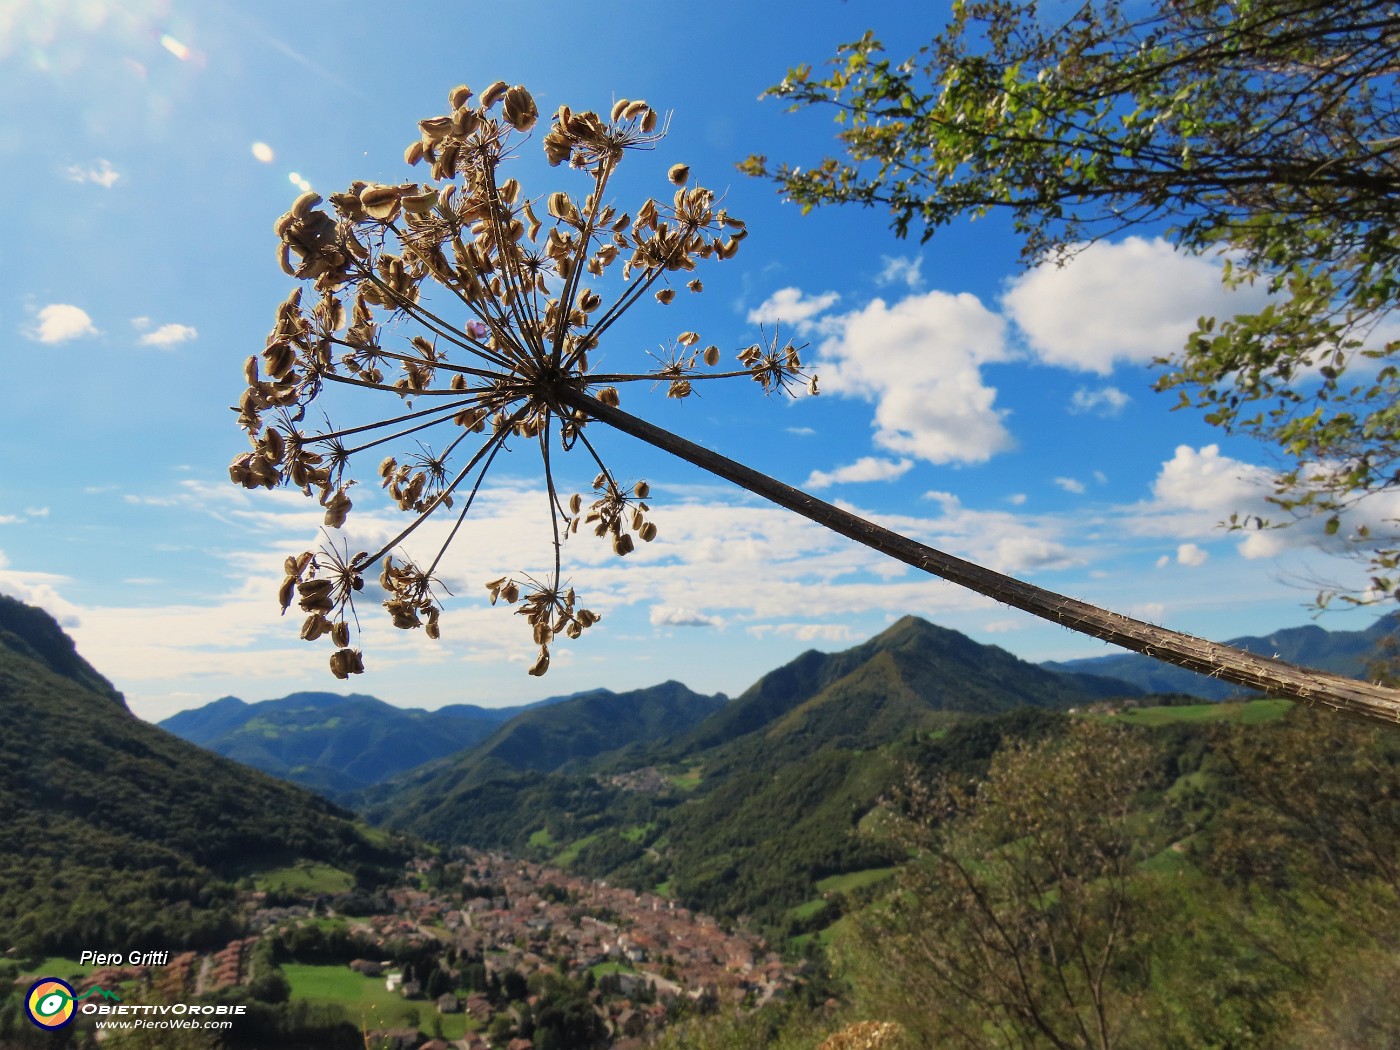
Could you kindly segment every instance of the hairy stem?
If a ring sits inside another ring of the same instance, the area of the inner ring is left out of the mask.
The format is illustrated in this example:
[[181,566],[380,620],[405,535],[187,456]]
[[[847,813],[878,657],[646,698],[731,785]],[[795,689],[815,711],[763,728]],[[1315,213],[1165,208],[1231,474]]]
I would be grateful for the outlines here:
[[1233,647],[1163,628],[1031,584],[945,553],[884,528],[576,390],[566,388],[556,393],[559,401],[617,429],[676,456],[852,540],[909,565],[1062,626],[1173,665],[1276,696],[1370,720],[1400,722],[1400,691],[1260,656]]

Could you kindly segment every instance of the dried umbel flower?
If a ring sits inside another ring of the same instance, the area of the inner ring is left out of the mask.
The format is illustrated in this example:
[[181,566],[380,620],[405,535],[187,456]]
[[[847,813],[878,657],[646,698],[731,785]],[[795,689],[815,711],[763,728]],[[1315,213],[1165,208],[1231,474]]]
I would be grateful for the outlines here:
[[[362,653],[351,645],[357,598],[377,572],[382,608],[396,627],[440,637],[439,569],[448,546],[459,536],[488,471],[502,455],[534,449],[540,458],[553,541],[546,572],[499,576],[486,585],[491,602],[509,605],[527,621],[537,653],[529,673],[544,674],[557,636],[576,638],[601,617],[580,605],[562,575],[562,543],[584,525],[622,556],[657,537],[645,482],[623,486],[589,439],[587,404],[617,409],[624,383],[666,383],[668,397],[689,397],[702,381],[749,376],[773,392],[802,374],[796,348],[776,343],[740,352],[741,370],[717,371],[721,351],[687,330],[647,368],[596,375],[589,358],[624,312],[650,295],[664,305],[675,300],[672,277],[733,256],[747,231],[682,164],[670,167],[666,192],[624,212],[609,202],[610,181],[629,150],[652,147],[664,134],[664,124],[645,100],[619,99],[606,115],[559,106],[541,139],[547,161],[570,168],[579,185],[533,195],[501,170],[542,117],[528,89],[498,80],[478,95],[462,84],[448,92],[448,112],[419,121],[403,157],[422,179],[391,184],[357,181],[327,199],[304,193],[275,224],[279,266],[302,283],[279,307],[265,349],[247,359],[237,417],[252,446],[230,465],[230,480],[248,489],[293,486],[321,503],[326,530],[349,530],[354,509],[352,471],[366,462],[385,496],[410,518],[403,529],[376,550],[354,553],[331,544],[287,558],[277,601],[284,613],[295,603],[303,615],[301,636],[333,645],[330,668],[339,679],[363,671]],[[342,388],[382,399],[388,408],[376,421],[338,428],[307,425],[308,411]],[[400,548],[428,517],[454,516],[448,538],[421,564]],[[582,458],[595,476],[590,503],[577,494],[565,502],[554,482],[559,463]],[[684,276],[689,291],[702,291],[698,277]]]

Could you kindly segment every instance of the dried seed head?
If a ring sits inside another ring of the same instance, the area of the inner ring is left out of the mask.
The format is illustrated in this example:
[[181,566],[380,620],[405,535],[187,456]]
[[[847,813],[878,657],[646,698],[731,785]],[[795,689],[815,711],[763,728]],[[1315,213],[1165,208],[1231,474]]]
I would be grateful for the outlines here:
[[480,97],[480,107],[483,111],[488,110],[496,104],[506,94],[508,87],[505,81],[496,81],[487,88]]
[[539,110],[535,105],[535,101],[530,92],[525,90],[524,85],[517,84],[505,93],[505,105],[500,107],[506,122],[518,132],[528,132],[539,118]]

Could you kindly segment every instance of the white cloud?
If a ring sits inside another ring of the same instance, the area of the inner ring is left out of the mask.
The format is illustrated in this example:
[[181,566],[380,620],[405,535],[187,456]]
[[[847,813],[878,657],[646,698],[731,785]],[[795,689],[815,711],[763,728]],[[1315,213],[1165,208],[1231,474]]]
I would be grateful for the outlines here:
[[1023,629],[1025,625],[1022,621],[1009,619],[1003,619],[984,624],[981,629],[988,633],[1005,633]]
[[1176,559],[1179,564],[1191,567],[1198,567],[1204,564],[1209,558],[1209,553],[1194,543],[1187,543],[1179,546],[1177,552]]
[[787,287],[774,293],[758,307],[750,310],[746,319],[753,324],[779,324],[795,326],[800,332],[808,332],[816,327],[815,318],[835,304],[841,298],[837,292],[826,292],[819,295],[808,297],[799,288]]
[[1077,564],[1077,560],[1064,545],[1040,537],[1029,535],[1003,537],[996,541],[990,561],[992,567],[1007,573],[1016,573],[1039,569],[1053,569],[1064,568]]
[[38,311],[36,324],[26,331],[27,337],[46,344],[57,344],[75,339],[99,334],[88,314],[80,308],[69,304],[48,304]]
[[655,627],[705,627],[724,628],[724,618],[708,615],[689,609],[656,605],[651,607],[649,614],[650,624]]
[[1003,412],[995,408],[996,389],[983,383],[982,365],[1007,359],[1003,320],[970,294],[953,295],[935,291],[907,297],[891,306],[877,298],[861,310],[826,320],[821,328],[832,335],[821,345],[821,359],[815,367],[827,391],[835,395],[862,398],[875,404],[875,443],[888,450],[936,463],[984,461],[1015,444],[1003,423]]
[[[1243,523],[1257,517],[1275,521],[1292,521],[1268,498],[1275,494],[1275,474],[1267,468],[1243,462],[1221,453],[1217,444],[1196,448],[1182,444],[1162,466],[1152,486],[1153,499],[1126,510],[1122,527],[1135,534],[1186,540],[1211,538],[1220,534],[1222,524],[1236,514]],[[1303,518],[1283,528],[1246,528],[1238,533],[1237,553],[1249,560],[1272,560],[1289,551],[1310,549],[1335,555],[1374,547],[1375,541],[1357,542],[1357,530],[1364,525],[1374,537],[1393,536],[1400,513],[1400,494],[1382,493],[1357,501],[1342,518],[1342,528],[1333,536],[1326,535],[1322,517]],[[1199,557],[1188,550],[1182,564],[1192,564],[1191,557]]]
[[923,256],[903,257],[882,256],[883,269],[876,279],[877,284],[881,286],[900,283],[912,290],[918,287],[922,282],[921,268]]
[[93,183],[109,189],[121,176],[106,159],[100,159],[93,163],[85,165],[73,165],[66,169],[66,177],[71,181],[79,183]]
[[1260,286],[1232,291],[1222,287],[1218,262],[1177,252],[1166,240],[1130,237],[1120,242],[1098,242],[1088,246],[1062,266],[1047,262],[1012,280],[1001,304],[1023,333],[1031,349],[1047,364],[1107,375],[1119,362],[1142,363],[1180,351],[1200,315],[1226,317],[1260,308],[1266,295]]
[[854,635],[849,626],[842,624],[819,624],[781,623],[752,625],[746,629],[748,633],[757,638],[773,635],[791,637],[804,642],[824,641],[829,642],[844,642],[854,640]]
[[1055,484],[1065,491],[1074,494],[1083,494],[1086,490],[1086,486],[1081,482],[1076,479],[1068,477],[1057,477],[1053,479]]
[[829,472],[813,471],[805,482],[805,488],[822,489],[834,484],[893,480],[901,477],[913,467],[913,460],[901,459],[897,461],[868,456],[859,459],[855,462],[835,469]]
[[1114,417],[1120,414],[1132,400],[1131,396],[1114,386],[1110,385],[1096,390],[1081,387],[1074,392],[1070,404],[1069,411],[1073,414],[1091,413],[1104,417]]
[[1006,498],[1008,503],[1014,506],[1023,506],[1027,501],[1028,496],[1024,493],[1014,493]]
[[197,330],[192,326],[175,323],[168,323],[141,336],[139,341],[141,345],[164,347],[171,346],[197,338]]
[[815,436],[816,430],[810,427],[801,426],[799,427],[792,427],[784,428],[787,433],[797,436]]

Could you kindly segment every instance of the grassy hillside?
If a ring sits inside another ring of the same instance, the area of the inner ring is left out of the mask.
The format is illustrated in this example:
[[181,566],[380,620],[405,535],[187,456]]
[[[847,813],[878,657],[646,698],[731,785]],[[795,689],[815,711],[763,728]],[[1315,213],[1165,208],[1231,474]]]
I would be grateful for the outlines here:
[[345,872],[353,880],[372,882],[404,857],[401,851],[376,845],[357,827],[352,815],[305,791],[210,754],[132,716],[75,652],[55,670],[53,662],[40,657],[59,628],[38,609],[15,615],[16,601],[0,597],[8,622],[24,621],[30,634],[0,640],[0,814],[0,939],[24,953],[78,950],[109,944],[177,946],[217,941],[233,932],[234,880],[259,870],[311,859]]

